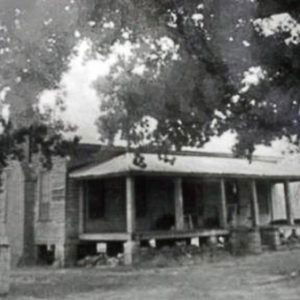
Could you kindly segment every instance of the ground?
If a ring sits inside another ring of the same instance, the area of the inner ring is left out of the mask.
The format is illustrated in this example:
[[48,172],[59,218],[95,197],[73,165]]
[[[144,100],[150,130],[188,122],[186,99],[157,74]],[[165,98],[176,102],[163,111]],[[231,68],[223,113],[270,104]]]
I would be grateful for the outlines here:
[[91,300],[103,299],[110,300],[170,299],[175,300],[179,299],[232,300],[251,300],[255,299],[264,300],[275,299],[286,300],[299,300],[300,294],[300,249],[278,252],[270,252],[259,255],[240,258],[226,257],[213,262],[204,261],[191,265],[164,268],[130,269],[123,267],[111,268],[90,268],[58,270],[47,268],[18,269],[12,272],[12,286],[11,293],[7,300],[51,299],[82,300],[80,299]]

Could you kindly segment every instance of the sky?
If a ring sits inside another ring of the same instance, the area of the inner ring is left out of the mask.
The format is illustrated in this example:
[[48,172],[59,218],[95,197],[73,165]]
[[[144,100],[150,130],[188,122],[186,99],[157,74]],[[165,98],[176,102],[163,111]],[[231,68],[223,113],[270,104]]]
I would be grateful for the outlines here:
[[[63,120],[79,127],[75,133],[82,137],[84,142],[92,143],[97,142],[97,138],[98,136],[95,122],[100,113],[99,106],[99,99],[95,91],[92,87],[92,83],[100,76],[105,76],[109,71],[109,63],[98,60],[85,61],[85,57],[84,54],[87,49],[87,45],[83,45],[80,50],[78,55],[72,59],[70,70],[63,76],[61,84],[64,95],[66,110],[62,114]],[[61,91],[46,90],[40,97],[40,104],[42,107],[48,105],[53,107],[57,96]]]

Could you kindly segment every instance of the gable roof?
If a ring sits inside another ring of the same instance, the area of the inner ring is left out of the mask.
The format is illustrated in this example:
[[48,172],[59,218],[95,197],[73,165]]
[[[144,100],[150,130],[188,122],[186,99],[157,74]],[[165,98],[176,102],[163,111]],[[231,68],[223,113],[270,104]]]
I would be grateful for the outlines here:
[[229,156],[181,155],[175,154],[170,156],[175,159],[174,164],[167,163],[159,159],[157,154],[150,153],[142,154],[147,167],[143,168],[134,164],[134,153],[125,153],[93,166],[82,168],[69,173],[71,178],[80,179],[90,179],[124,175],[128,174],[181,176],[206,177],[232,177],[281,179],[300,180],[300,165],[291,165],[281,164],[274,160],[254,160],[250,163],[245,159],[234,158]]

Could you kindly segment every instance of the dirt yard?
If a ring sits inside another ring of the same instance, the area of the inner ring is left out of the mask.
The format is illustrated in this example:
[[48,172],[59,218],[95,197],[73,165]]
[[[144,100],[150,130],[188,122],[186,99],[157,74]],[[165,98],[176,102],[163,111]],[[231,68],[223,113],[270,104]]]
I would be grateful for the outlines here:
[[128,269],[120,267],[112,269],[89,268],[61,270],[49,269],[22,269],[14,271],[12,275],[13,284],[11,294],[7,299],[21,300],[30,299],[54,299],[95,300],[99,299],[112,300],[127,300],[170,299],[174,300],[181,299],[230,300],[245,299],[299,300],[300,296],[300,250],[291,250],[274,253],[265,253],[259,256],[249,256],[245,258],[227,258],[214,263],[203,262],[189,266],[149,269]]

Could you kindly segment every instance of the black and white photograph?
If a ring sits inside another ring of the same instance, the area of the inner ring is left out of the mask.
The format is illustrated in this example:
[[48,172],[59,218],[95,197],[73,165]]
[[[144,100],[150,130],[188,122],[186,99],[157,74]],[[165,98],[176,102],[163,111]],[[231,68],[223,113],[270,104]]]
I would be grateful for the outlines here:
[[300,300],[300,0],[0,0],[0,300],[150,300]]

